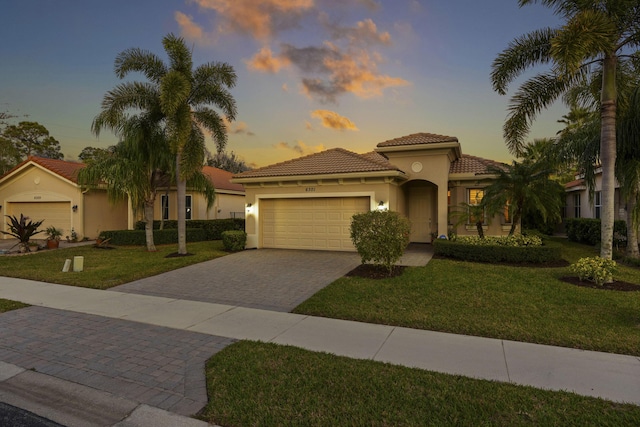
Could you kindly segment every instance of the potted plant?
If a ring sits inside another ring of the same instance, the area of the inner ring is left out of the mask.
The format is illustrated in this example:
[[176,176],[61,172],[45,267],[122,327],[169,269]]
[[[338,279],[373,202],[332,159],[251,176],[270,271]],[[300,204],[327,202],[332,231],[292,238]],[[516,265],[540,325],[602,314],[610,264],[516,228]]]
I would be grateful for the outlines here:
[[37,228],[45,221],[43,220],[35,222],[21,214],[19,219],[15,216],[5,215],[10,220],[7,224],[10,231],[7,232],[0,230],[1,233],[14,237],[18,239],[18,244],[20,247],[20,252],[30,252],[29,241],[32,236],[41,232]]
[[47,249],[55,249],[59,247],[59,242],[62,235],[62,231],[53,226],[49,226],[45,231],[47,235]]

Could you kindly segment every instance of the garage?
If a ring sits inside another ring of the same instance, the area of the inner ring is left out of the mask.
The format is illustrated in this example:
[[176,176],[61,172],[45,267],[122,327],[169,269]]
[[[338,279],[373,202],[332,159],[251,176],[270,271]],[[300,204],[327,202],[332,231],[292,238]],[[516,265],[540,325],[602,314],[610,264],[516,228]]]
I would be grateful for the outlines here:
[[369,211],[370,205],[370,197],[326,197],[324,198],[294,198],[264,199],[260,201],[260,216],[262,235],[262,247],[271,248],[351,251],[355,251],[350,238],[350,226],[351,218],[354,214]]
[[[44,230],[48,227],[53,226],[61,230],[64,236],[70,235],[71,231],[71,209],[70,202],[12,202],[8,204],[8,214],[18,217],[22,214],[28,217],[33,221],[37,221],[44,220],[39,230]],[[44,238],[44,234],[37,234],[35,238]]]

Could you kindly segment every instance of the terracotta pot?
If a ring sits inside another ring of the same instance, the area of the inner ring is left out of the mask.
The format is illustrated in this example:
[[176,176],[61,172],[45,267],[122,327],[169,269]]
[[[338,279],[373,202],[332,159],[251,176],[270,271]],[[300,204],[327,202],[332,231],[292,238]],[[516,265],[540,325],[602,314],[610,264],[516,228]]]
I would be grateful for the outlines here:
[[59,246],[59,240],[47,240],[47,248],[50,249],[57,249]]

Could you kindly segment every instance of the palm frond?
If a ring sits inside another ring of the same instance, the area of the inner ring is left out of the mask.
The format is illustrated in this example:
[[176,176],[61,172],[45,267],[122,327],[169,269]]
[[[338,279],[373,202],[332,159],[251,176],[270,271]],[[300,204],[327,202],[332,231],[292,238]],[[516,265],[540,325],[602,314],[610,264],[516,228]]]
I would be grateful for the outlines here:
[[551,28],[537,30],[519,37],[512,41],[504,51],[499,54],[492,64],[491,79],[494,90],[502,95],[505,95],[509,84],[529,68],[535,65],[548,63],[551,59],[550,51],[551,49],[551,41],[557,33],[558,30]]
[[216,111],[207,107],[200,107],[193,113],[195,121],[202,127],[211,133],[218,152],[223,151],[227,142],[227,130],[224,121]]
[[166,67],[162,60],[157,56],[149,51],[137,48],[130,48],[120,53],[116,58],[114,67],[116,75],[121,79],[131,72],[142,72],[147,78],[153,82],[158,83],[162,77],[167,71]]
[[170,64],[170,69],[181,73],[189,79],[191,79],[192,69],[193,65],[192,60],[192,52],[187,48],[183,38],[175,36],[172,32],[163,38],[163,46],[169,58]]

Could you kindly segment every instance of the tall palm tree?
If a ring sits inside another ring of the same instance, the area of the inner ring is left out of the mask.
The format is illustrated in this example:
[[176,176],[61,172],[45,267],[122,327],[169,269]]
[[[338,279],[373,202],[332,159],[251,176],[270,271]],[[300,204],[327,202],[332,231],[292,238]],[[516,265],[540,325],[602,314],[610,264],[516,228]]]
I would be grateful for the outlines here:
[[536,65],[553,64],[550,71],[538,74],[523,83],[511,99],[508,118],[504,126],[504,134],[508,147],[513,153],[518,154],[523,145],[531,124],[539,112],[568,91],[597,68],[603,73],[600,88],[601,107],[600,114],[600,159],[603,171],[602,192],[603,198],[601,248],[601,257],[611,259],[613,235],[616,140],[617,71],[619,62],[628,55],[637,54],[640,43],[640,0],[519,0],[519,6],[535,3],[539,3],[550,8],[565,21],[561,28],[547,28],[529,33],[514,40],[493,62],[491,77],[494,89],[501,94],[506,94],[508,85],[529,68]]
[[118,85],[103,98],[101,117],[103,122],[116,127],[129,111],[140,110],[162,125],[172,154],[175,159],[174,172],[177,184],[178,210],[178,254],[186,255],[186,221],[185,198],[187,179],[197,179],[205,160],[205,130],[210,133],[218,149],[222,150],[226,144],[227,136],[223,118],[212,106],[221,110],[227,120],[232,121],[236,115],[236,103],[229,91],[236,84],[236,75],[233,67],[225,63],[205,63],[193,69],[192,55],[182,38],[169,34],[163,38],[163,47],[169,59],[168,64],[151,52],[137,48],[128,49],[120,53],[115,60],[115,71],[119,78],[125,78],[130,72],[140,72],[147,78],[147,82],[125,82]]
[[513,235],[525,211],[540,213],[544,222],[548,219],[561,219],[560,212],[563,204],[562,196],[564,192],[562,186],[549,178],[554,169],[548,167],[547,162],[536,162],[526,159],[521,162],[514,161],[511,165],[506,165],[502,167],[489,166],[488,173],[496,176],[490,185],[485,188],[483,203],[493,211],[498,211],[505,208],[509,209],[511,224],[509,235]]

